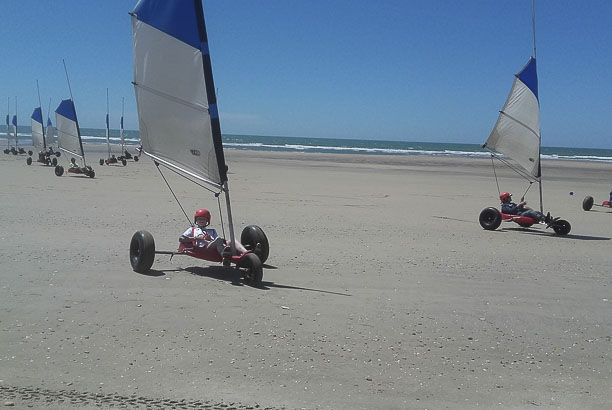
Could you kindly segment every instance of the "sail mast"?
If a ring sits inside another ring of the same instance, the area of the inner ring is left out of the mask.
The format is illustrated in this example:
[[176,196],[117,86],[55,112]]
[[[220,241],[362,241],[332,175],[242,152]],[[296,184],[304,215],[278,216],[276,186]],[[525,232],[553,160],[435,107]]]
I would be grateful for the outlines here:
[[219,166],[219,173],[225,194],[225,199],[227,210],[229,233],[230,231],[230,244],[232,255],[236,255],[235,242],[235,237],[227,177],[227,168],[225,164],[220,123],[219,117],[210,55],[203,9],[201,0],[194,0],[203,59],[204,78],[206,85],[207,100],[209,105],[209,113],[210,117],[213,143]]
[[10,132],[9,134],[10,124],[9,118],[10,116],[10,97],[8,97],[7,100],[7,110],[6,123],[6,127],[7,145],[10,150]]
[[106,94],[107,103],[106,124],[106,137],[108,153],[108,157],[106,158],[111,158],[110,138],[109,121],[109,104],[108,89],[107,87]]
[[[538,184],[539,190],[540,208],[540,212],[543,213],[543,197],[541,175],[541,125],[539,131],[540,135],[538,151]],[[537,60],[536,57],[536,42],[535,9],[535,0],[532,0],[532,21],[533,43],[533,58]],[[539,104],[539,97],[538,102]]]
[[122,97],[122,112],[120,122],[120,136],[122,149],[121,150],[121,155],[124,155],[125,147],[124,128],[124,123],[123,125],[124,119],[124,97]]
[[86,168],[86,164],[84,152],[78,120],[76,113],[76,108],[73,97],[70,84],[66,66],[64,58],[62,61],[64,67],[70,94],[70,98],[74,112],[76,129],[77,129],[77,135],[79,143],[80,149],[80,154],[82,158],[83,162],[83,167]]
[[43,148],[46,152],[47,146],[46,147],[45,133],[45,128],[43,123],[42,122],[43,115],[42,114],[42,105],[41,101],[39,88],[39,84],[38,80],[36,80],[37,86],[37,90],[39,102],[39,106],[41,110],[41,122],[42,132]]

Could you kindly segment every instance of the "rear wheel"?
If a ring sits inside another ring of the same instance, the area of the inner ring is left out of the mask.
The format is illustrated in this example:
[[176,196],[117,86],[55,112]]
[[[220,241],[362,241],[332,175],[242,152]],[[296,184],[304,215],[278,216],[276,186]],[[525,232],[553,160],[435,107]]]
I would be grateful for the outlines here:
[[[259,226],[251,225],[244,228],[241,234],[240,242],[244,245],[247,250],[252,250],[259,258],[262,264],[268,259],[269,253],[269,243],[267,238],[265,234]],[[256,245],[259,244],[259,247]]]
[[486,230],[493,230],[497,229],[500,225],[502,220],[500,211],[495,208],[490,207],[484,209],[480,214],[479,219],[480,225]]
[[127,162],[128,161],[124,158],[122,158],[121,161],[123,166],[126,166]]
[[262,263],[256,254],[252,253],[248,253],[243,256],[240,261],[238,267],[243,274],[244,278],[246,284],[252,286],[257,287],[261,286],[261,284],[263,277],[263,272]]
[[569,222],[565,220],[557,220],[552,227],[555,233],[559,235],[567,235],[571,230],[571,226]]
[[99,165],[103,166],[105,162],[105,161],[104,159],[100,159],[99,161]]
[[149,271],[154,261],[155,253],[155,244],[153,236],[147,231],[142,230],[136,232],[132,237],[130,244],[130,262],[133,270],[139,273],[145,273]]
[[62,152],[59,151],[55,152],[55,156],[58,157],[62,156],[61,155],[61,153]]
[[64,172],[64,168],[60,165],[57,165],[55,168],[55,175],[58,176],[62,176]]
[[57,159],[58,158],[52,158],[51,163],[53,166],[56,166],[58,162]]
[[134,161],[137,162],[139,161],[139,157],[138,156],[134,156]]
[[583,201],[582,206],[584,211],[588,211],[593,208],[594,200],[592,196],[586,196]]
[[29,150],[28,151],[28,155],[30,155],[30,157],[33,153],[33,151]]
[[27,165],[31,165],[32,163],[32,158],[30,157],[29,156],[26,160]]

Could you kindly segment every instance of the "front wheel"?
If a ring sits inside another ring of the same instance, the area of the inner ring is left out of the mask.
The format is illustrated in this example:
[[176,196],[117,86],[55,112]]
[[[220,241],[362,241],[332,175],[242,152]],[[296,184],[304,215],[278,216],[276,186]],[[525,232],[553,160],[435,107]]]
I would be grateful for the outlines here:
[[571,230],[571,226],[569,222],[565,220],[557,220],[552,227],[555,233],[559,235],[567,235]]
[[155,253],[155,244],[153,236],[147,231],[142,230],[136,232],[132,237],[130,244],[130,262],[133,270],[139,273],[145,273],[149,271],[154,261]]
[[480,225],[486,230],[493,230],[497,229],[500,225],[502,220],[501,213],[496,208],[490,207],[486,208],[480,213],[479,220]]
[[139,157],[138,156],[134,156],[134,161],[137,162],[139,161]]
[[52,158],[51,163],[53,166],[56,166],[58,162],[57,159],[58,158]]
[[260,287],[263,277],[263,272],[262,263],[257,255],[253,253],[248,253],[243,256],[240,261],[238,267],[243,274],[244,278],[246,284],[255,287]]
[[126,166],[127,162],[128,161],[124,158],[122,158],[121,161],[123,166]]
[[60,176],[62,176],[64,172],[64,168],[61,165],[57,165],[55,168],[55,175],[59,177]]
[[100,159],[99,161],[99,165],[102,166],[104,165],[105,161],[104,159]]
[[32,163],[32,157],[28,157],[26,160],[27,165],[31,165]]
[[262,264],[265,263],[268,258],[269,254],[269,243],[267,238],[263,230],[259,226],[251,225],[244,228],[241,234],[240,242],[244,245],[247,250],[252,250],[259,258]]
[[586,196],[583,201],[582,206],[584,211],[588,211],[592,209],[594,202],[594,200],[592,196]]

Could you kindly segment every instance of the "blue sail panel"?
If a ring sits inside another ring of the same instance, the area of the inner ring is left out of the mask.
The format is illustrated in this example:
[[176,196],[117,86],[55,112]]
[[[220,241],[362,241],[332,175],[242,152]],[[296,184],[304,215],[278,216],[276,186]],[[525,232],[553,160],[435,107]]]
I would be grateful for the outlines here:
[[141,141],[145,153],[160,159],[180,170],[221,187],[227,176],[216,103],[215,90],[209,55],[202,52],[207,42],[204,18],[201,0],[183,0],[171,1],[141,0],[132,14],[134,57],[134,82],[139,119]]
[[110,115],[106,114],[106,127],[109,128],[109,116]]
[[137,19],[157,29],[190,45],[195,48],[200,49],[200,40],[196,16],[196,10],[195,1],[202,1],[200,0],[141,0],[136,6],[133,12]]
[[62,100],[55,112],[60,115],[75,122],[77,121],[75,108],[73,102],[70,98],[66,100]]
[[538,79],[537,74],[536,61],[532,56],[525,66],[517,75],[520,81],[528,87],[539,101],[538,92]]
[[15,126],[17,126],[17,117],[15,114],[12,119],[12,124]]
[[42,112],[41,107],[36,107],[38,108],[35,108],[31,117],[31,119],[41,124],[43,124],[42,116]]

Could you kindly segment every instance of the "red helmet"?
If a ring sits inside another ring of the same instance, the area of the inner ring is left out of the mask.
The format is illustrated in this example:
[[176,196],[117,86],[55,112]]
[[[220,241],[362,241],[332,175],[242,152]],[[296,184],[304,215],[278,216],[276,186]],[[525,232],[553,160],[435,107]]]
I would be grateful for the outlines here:
[[200,217],[206,217],[210,224],[211,217],[210,213],[208,210],[204,209],[200,209],[196,211],[194,217],[194,223],[195,223],[197,218]]
[[500,195],[499,197],[501,201],[503,201],[510,197],[512,195],[509,192],[505,192],[501,194]]

